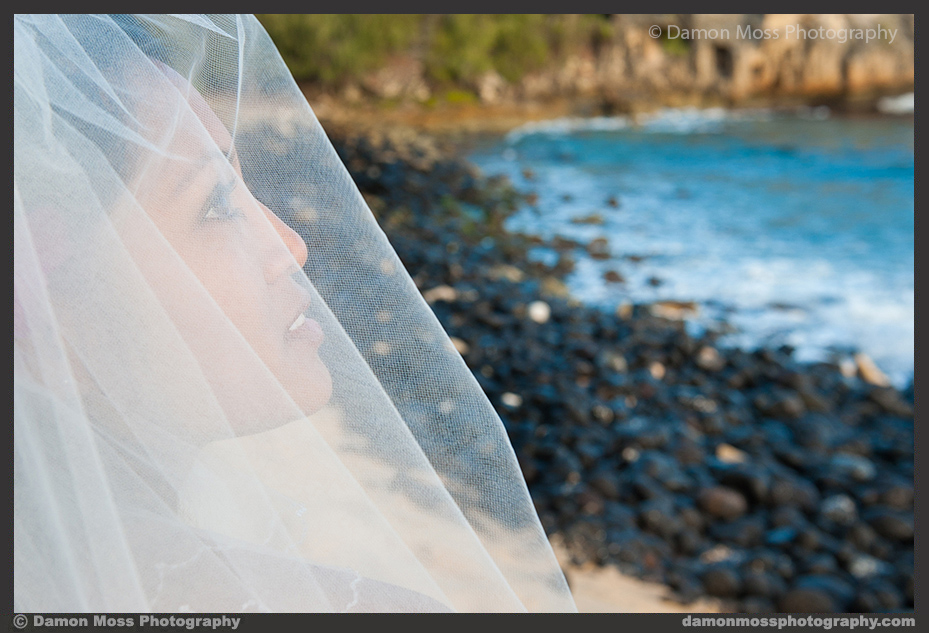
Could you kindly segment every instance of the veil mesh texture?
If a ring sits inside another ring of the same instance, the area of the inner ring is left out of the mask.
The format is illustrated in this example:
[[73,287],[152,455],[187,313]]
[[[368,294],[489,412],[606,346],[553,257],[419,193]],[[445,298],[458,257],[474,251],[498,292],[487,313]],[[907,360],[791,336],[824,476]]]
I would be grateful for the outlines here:
[[19,15],[14,18],[14,604],[16,612],[337,611],[575,611],[575,606],[536,513],[502,423],[391,247],[267,34],[254,17],[230,15]]

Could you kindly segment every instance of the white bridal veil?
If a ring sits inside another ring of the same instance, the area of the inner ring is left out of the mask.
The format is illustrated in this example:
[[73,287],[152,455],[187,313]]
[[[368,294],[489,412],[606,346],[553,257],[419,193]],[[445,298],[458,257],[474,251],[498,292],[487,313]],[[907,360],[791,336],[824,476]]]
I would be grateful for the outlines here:
[[14,608],[25,612],[318,611],[574,611],[574,603],[541,527],[502,424],[384,236],[265,31],[252,16],[186,16],[27,15],[14,18]]

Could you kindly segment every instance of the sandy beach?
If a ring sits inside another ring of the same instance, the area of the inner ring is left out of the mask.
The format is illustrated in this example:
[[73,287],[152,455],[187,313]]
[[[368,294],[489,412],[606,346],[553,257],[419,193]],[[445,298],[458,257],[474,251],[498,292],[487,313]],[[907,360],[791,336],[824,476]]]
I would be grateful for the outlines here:
[[714,613],[722,611],[716,601],[702,599],[689,604],[682,604],[672,599],[668,588],[661,584],[644,581],[621,573],[615,566],[599,567],[592,563],[579,566],[572,563],[566,549],[556,535],[551,540],[557,557],[562,567],[580,613]]

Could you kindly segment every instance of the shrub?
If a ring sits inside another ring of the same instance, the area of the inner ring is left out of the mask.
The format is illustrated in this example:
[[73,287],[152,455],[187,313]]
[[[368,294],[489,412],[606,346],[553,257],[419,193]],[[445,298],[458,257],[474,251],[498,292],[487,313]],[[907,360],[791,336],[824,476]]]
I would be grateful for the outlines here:
[[406,15],[278,14],[258,14],[259,19],[268,31],[297,80],[317,82],[322,85],[338,84],[383,66],[392,54],[403,53],[418,57],[424,64],[427,76],[437,83],[468,88],[484,72],[494,70],[508,81],[516,82],[525,74],[582,49],[595,49],[612,36],[612,25],[605,15],[491,14]]
[[417,15],[297,14],[257,14],[258,18],[274,41],[297,81],[314,81],[324,84],[335,84],[358,76],[381,65],[386,57],[411,45],[418,34],[421,17]]

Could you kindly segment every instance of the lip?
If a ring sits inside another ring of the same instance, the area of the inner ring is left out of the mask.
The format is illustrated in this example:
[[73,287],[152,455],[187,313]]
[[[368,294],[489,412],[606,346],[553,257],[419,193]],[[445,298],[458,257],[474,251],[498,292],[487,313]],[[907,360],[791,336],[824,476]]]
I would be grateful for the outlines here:
[[306,316],[305,314],[310,305],[310,301],[306,301],[291,323],[291,326],[303,317],[303,322],[295,328],[286,330],[285,338],[292,340],[304,340],[319,345],[324,340],[324,333],[320,324],[315,320]]
[[285,337],[290,340],[303,340],[311,343],[317,346],[323,342],[325,336],[321,326],[316,320],[306,317],[303,323],[298,327],[292,330],[288,330]]

